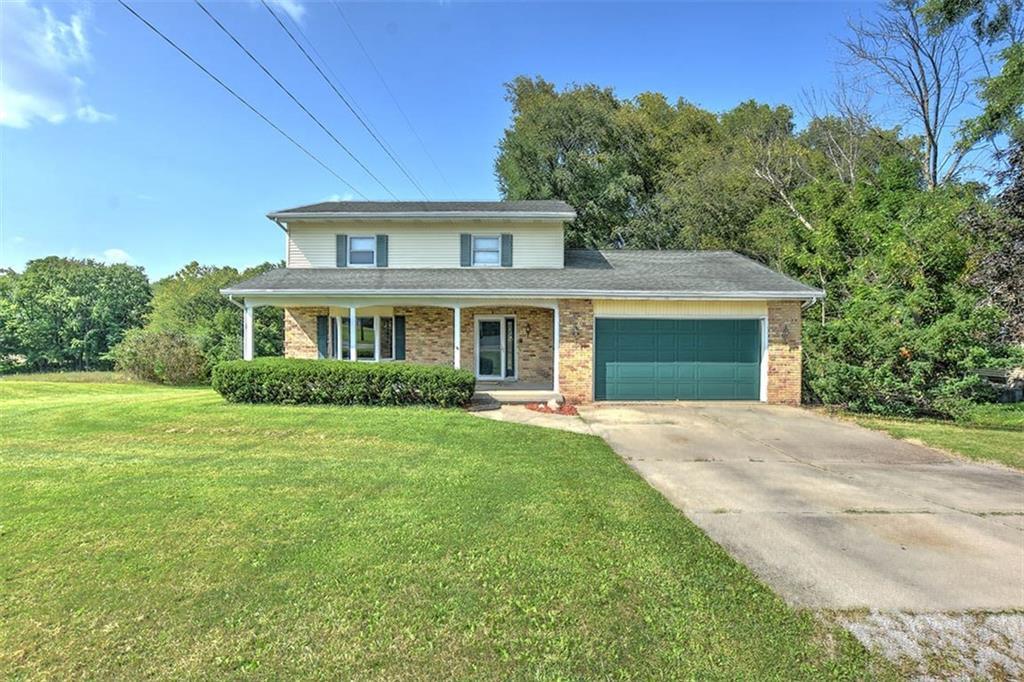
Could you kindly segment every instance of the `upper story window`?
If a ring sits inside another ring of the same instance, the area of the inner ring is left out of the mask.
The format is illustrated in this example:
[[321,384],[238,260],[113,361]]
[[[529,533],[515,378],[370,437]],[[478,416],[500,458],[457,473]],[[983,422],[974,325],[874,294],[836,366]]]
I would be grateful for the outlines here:
[[472,265],[477,266],[498,266],[501,262],[501,253],[500,236],[496,235],[492,236],[486,236],[474,235],[472,239]]
[[354,236],[349,238],[348,243],[348,262],[350,266],[372,266],[376,265],[376,248],[377,240],[375,236]]

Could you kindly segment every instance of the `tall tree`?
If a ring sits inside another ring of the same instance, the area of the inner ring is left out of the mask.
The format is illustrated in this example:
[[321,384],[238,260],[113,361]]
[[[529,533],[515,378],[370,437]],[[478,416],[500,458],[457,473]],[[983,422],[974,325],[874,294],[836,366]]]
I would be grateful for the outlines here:
[[[219,361],[241,357],[242,312],[221,294],[220,290],[236,282],[253,277],[280,265],[265,263],[240,272],[232,267],[205,266],[193,261],[176,273],[155,283],[152,310],[145,330],[183,335],[195,342],[211,366]],[[283,351],[283,314],[280,308],[262,307],[256,309],[254,320],[254,342],[257,355],[280,355]]]
[[985,67],[985,74],[979,81],[978,97],[984,106],[982,113],[963,122],[960,129],[962,147],[968,147],[979,141],[1005,135],[1016,145],[1024,145],[1024,0],[928,0],[922,10],[933,32],[941,34],[968,20]]
[[954,25],[940,32],[929,31],[920,13],[922,0],[893,0],[874,19],[851,23],[853,37],[842,41],[854,64],[865,67],[866,82],[901,101],[922,138],[921,168],[929,189],[956,178],[972,146],[945,143],[944,132],[957,123],[957,117],[972,91],[971,83],[976,74],[975,61],[966,33]]
[[91,260],[51,257],[30,261],[24,271],[7,286],[3,338],[16,338],[16,352],[28,367],[40,370],[63,369],[86,370],[110,368],[111,364],[106,355],[128,329],[141,326],[148,309],[151,296],[148,280],[141,268],[122,264],[107,265]]

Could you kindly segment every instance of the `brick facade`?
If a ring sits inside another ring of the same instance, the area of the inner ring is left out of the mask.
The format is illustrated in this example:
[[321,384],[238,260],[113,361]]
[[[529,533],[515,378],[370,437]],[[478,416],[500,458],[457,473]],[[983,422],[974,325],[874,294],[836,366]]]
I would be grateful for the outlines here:
[[517,380],[526,383],[546,383],[550,385],[553,379],[553,311],[548,309],[527,307],[507,307],[479,308],[464,308],[461,313],[461,363],[463,368],[475,369],[476,326],[475,319],[479,316],[508,316],[512,315],[516,316],[517,372]]
[[769,403],[799,405],[801,401],[801,371],[802,305],[800,301],[769,301],[767,306],[768,310],[768,366],[767,399]]
[[329,315],[329,309],[325,307],[306,307],[296,308],[284,309],[284,356],[291,358],[307,358],[314,359],[318,358],[317,337],[317,315]]
[[559,346],[559,359],[560,391],[570,403],[590,403],[593,399],[593,385],[594,381],[593,354],[594,317],[593,302],[588,299],[564,299],[559,301],[560,313]]
[[436,307],[396,307],[393,314],[405,316],[406,322],[406,362],[454,366],[454,340],[453,335],[454,311],[448,308]]
[[[553,376],[553,311],[543,308],[521,307],[489,307],[485,308],[463,308],[461,315],[461,366],[471,371],[475,370],[475,317],[482,315],[515,315],[517,319],[517,344],[518,380],[527,383],[551,383]],[[768,301],[767,399],[769,403],[799,405],[801,401],[801,332],[802,310],[800,301]],[[593,400],[594,367],[593,362],[594,306],[591,300],[564,299],[559,301],[560,311],[560,392],[572,403],[587,403]],[[406,317],[406,360],[412,363],[453,365],[454,341],[452,333],[454,314],[450,308],[418,306],[414,307],[395,307],[394,313]],[[316,316],[329,314],[326,307],[285,308],[285,357],[317,358]]]

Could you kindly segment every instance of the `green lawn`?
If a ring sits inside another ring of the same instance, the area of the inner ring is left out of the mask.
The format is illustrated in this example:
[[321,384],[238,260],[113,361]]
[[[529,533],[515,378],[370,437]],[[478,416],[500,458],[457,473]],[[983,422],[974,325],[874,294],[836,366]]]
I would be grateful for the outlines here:
[[850,415],[861,425],[886,431],[898,438],[911,439],[973,459],[992,461],[1024,470],[1024,403],[1000,405],[984,405],[977,407],[965,422],[946,422],[934,420],[908,420],[888,419],[859,415]]
[[14,378],[0,383],[0,677],[117,678],[229,676],[343,678],[720,678],[773,679],[865,678],[890,672],[850,637],[788,607],[651,489],[597,438],[485,420],[455,410],[230,406],[209,389]]

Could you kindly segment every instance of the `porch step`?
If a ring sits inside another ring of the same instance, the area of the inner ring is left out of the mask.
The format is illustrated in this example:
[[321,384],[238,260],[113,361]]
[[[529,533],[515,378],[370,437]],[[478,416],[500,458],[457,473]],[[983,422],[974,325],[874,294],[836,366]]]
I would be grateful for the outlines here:
[[482,401],[480,402],[492,401],[499,404],[545,403],[550,399],[559,396],[557,392],[545,390],[501,389],[491,389],[477,390],[473,397],[473,402]]

